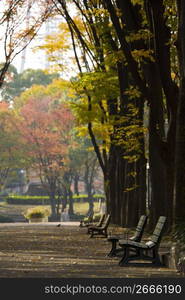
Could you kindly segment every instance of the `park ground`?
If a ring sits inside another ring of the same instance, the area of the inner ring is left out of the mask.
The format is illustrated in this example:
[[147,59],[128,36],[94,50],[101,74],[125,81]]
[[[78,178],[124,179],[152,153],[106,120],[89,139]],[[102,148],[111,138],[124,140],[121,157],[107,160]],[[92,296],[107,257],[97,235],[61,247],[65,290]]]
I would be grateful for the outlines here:
[[[0,278],[142,278],[159,277],[163,278],[180,276],[176,269],[167,267],[156,268],[147,266],[133,267],[134,266],[124,267],[118,266],[119,258],[108,258],[107,255],[110,249],[110,243],[103,237],[98,237],[90,238],[86,233],[86,228],[79,228],[79,222],[61,223],[59,227],[53,222],[36,224],[22,223],[14,222],[16,223],[0,223]],[[168,246],[166,242],[161,245],[161,251]],[[111,230],[119,232],[120,229],[112,227]]]

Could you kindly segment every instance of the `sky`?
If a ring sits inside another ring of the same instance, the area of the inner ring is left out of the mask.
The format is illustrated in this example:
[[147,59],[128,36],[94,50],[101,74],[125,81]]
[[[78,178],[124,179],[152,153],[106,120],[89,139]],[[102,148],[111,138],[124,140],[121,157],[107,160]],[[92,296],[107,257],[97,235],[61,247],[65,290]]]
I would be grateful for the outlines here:
[[[38,69],[45,69],[49,67],[49,64],[47,60],[46,54],[42,51],[33,51],[33,49],[37,46],[42,44],[42,41],[44,41],[44,37],[48,34],[52,34],[52,33],[56,32],[58,24],[60,23],[62,19],[58,15],[58,17],[49,22],[43,24],[41,28],[37,37],[32,41],[31,42],[26,49],[15,57],[12,63],[16,68],[17,68],[18,72],[22,72],[24,70],[29,68]],[[3,32],[1,29],[0,43],[0,62],[4,61],[3,37]],[[62,77],[69,79],[70,77],[75,75],[76,73],[73,72],[68,70],[66,73],[62,72]],[[4,10],[2,5],[4,0],[0,0],[0,14]],[[25,56],[25,60],[23,59]],[[72,55],[73,57],[73,52]]]
[[[29,68],[36,69],[48,69],[49,67],[49,62],[48,62],[46,54],[42,51],[34,51],[34,48],[39,45],[43,44],[44,38],[47,34],[52,34],[53,30],[52,28],[55,28],[55,32],[57,26],[50,24],[44,24],[41,29],[40,32],[36,38],[29,44],[27,48],[16,57],[13,62],[13,65],[17,68],[18,72],[20,72],[24,70]],[[66,79],[70,79],[71,77],[76,75],[76,72],[72,71],[69,67],[67,71],[62,73],[62,77]],[[25,55],[25,61],[24,66],[22,69],[22,64],[23,58]],[[69,56],[73,56],[73,51],[71,51]],[[48,28],[51,26],[51,27],[48,33]],[[71,63],[69,60],[69,64]],[[72,67],[75,68],[75,66]]]
[[[20,71],[21,65],[21,61],[24,54],[26,54],[26,61],[25,68],[44,68],[44,67],[46,64],[46,57],[41,53],[34,53],[32,52],[32,48],[38,44],[38,37],[37,39],[32,41],[24,53],[22,51],[13,61],[13,65],[15,65],[18,70],[19,71]],[[4,61],[4,41],[5,31],[6,27],[1,24],[0,41],[0,62]],[[46,33],[46,25],[44,24],[41,28],[39,36],[44,38],[44,36]],[[3,13],[3,12],[5,8],[3,4],[4,0],[0,0],[0,18],[2,17]],[[19,24],[19,28],[21,28],[20,26]]]
[[[40,39],[41,35],[38,36],[40,37],[35,38],[25,50],[25,51],[22,52],[14,59],[13,64],[17,69],[19,73],[21,71],[22,61],[24,56],[25,56],[25,60],[24,69],[30,68],[37,69],[42,68],[40,69],[45,69],[47,66],[47,58],[43,51],[33,51],[33,49],[41,43]],[[44,38],[44,34],[42,34],[43,39]]]

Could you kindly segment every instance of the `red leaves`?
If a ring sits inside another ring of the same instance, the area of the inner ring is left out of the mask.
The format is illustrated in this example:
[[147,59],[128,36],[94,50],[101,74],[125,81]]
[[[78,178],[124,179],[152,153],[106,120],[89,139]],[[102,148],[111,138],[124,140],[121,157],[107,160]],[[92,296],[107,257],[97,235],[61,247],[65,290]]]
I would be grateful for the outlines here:
[[56,105],[52,108],[53,99],[49,97],[44,97],[43,99],[36,101],[38,100],[34,98],[30,98],[26,104],[22,108],[20,112],[21,116],[20,128],[21,132],[24,142],[27,146],[28,155],[33,158],[34,163],[36,161],[38,165],[42,168],[49,168],[56,171],[61,169],[64,163],[67,158],[68,148],[70,144],[70,131],[73,125],[73,117],[69,108],[64,104],[60,104]]

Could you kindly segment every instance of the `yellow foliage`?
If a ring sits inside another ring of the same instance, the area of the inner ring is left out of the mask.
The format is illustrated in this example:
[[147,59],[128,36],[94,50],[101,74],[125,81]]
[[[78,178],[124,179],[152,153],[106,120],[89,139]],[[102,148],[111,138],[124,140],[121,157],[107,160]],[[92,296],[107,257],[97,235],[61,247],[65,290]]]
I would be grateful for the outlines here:
[[130,32],[128,36],[127,34],[126,38],[127,42],[132,42],[140,40],[146,40],[152,37],[152,33],[147,29],[141,29],[136,32],[134,33]]
[[143,5],[143,0],[131,0],[132,4],[135,5]]
[[124,191],[125,192],[129,192],[134,190],[139,187],[139,186],[135,184],[130,187],[125,188]]
[[48,208],[41,206],[35,206],[37,207],[30,208],[22,215],[24,215],[26,219],[36,218],[40,218],[45,217],[50,215],[50,210]]
[[129,172],[127,175],[127,176],[136,177],[137,176],[137,172],[131,171],[133,172]]
[[88,136],[88,130],[87,126],[83,126],[79,127],[76,127],[76,129],[78,132],[77,136],[81,137],[85,137]]
[[50,96],[55,97],[58,99],[64,99],[67,97],[71,98],[76,96],[75,95],[71,85],[69,81],[61,79],[54,79],[50,84],[46,86],[38,85],[34,85],[23,92],[19,97],[15,98],[15,102],[14,106],[17,110],[31,98],[35,98],[35,102],[42,98],[47,96],[50,97]]
[[144,60],[144,59],[148,59],[153,62],[155,61],[154,57],[153,56],[153,51],[151,50],[140,49],[138,50],[134,49],[136,50],[131,51],[132,55],[136,61],[140,62]]
[[134,99],[139,98],[141,97],[141,93],[138,88],[139,87],[131,86],[130,84],[129,89],[128,88],[125,92],[125,94],[129,96],[130,99]]

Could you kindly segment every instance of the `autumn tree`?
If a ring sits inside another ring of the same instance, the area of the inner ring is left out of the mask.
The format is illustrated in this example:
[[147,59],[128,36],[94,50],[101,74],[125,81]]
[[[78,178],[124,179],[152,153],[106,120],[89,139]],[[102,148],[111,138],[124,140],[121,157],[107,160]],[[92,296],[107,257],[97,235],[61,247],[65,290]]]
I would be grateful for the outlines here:
[[5,188],[9,176],[13,169],[22,168],[26,168],[26,159],[25,157],[23,148],[19,148],[18,141],[20,140],[20,136],[16,129],[15,125],[17,122],[17,118],[13,112],[9,107],[7,103],[1,101],[0,106],[0,190],[4,190],[2,189]]
[[[51,94],[49,95],[47,90],[43,87],[35,86],[35,94],[34,92],[29,95],[29,89],[27,92],[28,94],[21,97],[25,97],[25,101],[19,108],[20,121],[17,126],[22,137],[22,142],[25,148],[25,150],[30,161],[30,166],[38,175],[50,198],[51,205],[52,217],[56,218],[56,195],[58,178],[66,171],[68,158],[68,148],[70,145],[70,132],[73,122],[73,117],[69,108],[66,104],[60,101],[61,93],[56,96],[56,91],[55,96]],[[18,98],[17,101],[21,101]]]
[[[150,170],[151,196],[148,209],[150,213],[149,222],[152,229],[159,215],[167,215],[168,229],[170,230],[178,215],[182,217],[184,192],[180,185],[180,178],[184,170],[183,157],[183,69],[183,51],[184,47],[182,34],[184,21],[182,12],[184,7],[182,1],[146,0],[124,0],[78,1],[52,0],[58,11],[66,20],[71,36],[71,41],[80,76],[76,79],[76,92],[80,95],[76,110],[84,126],[85,122],[104,175],[108,210],[112,215],[113,222],[125,225],[133,226],[140,214],[145,212],[146,199],[145,195],[146,183],[145,173],[146,169],[146,158],[148,158]],[[143,122],[148,116],[148,150],[145,146]],[[77,11],[78,18],[71,13],[71,2]],[[100,133],[96,128],[96,122],[100,129]],[[172,213],[175,204],[175,214]],[[177,65],[178,57],[180,69]],[[178,200],[177,194],[182,199]]]
[[[109,1],[103,1],[104,5],[110,14],[111,20],[119,40],[121,50],[127,62],[129,71],[137,88],[139,88],[142,98],[146,100],[149,105],[150,110],[149,119],[149,157],[151,177],[152,192],[150,212],[151,212],[150,223],[153,226],[158,216],[162,214],[168,216],[169,228],[172,223],[174,174],[174,161],[175,155],[174,150],[176,127],[176,116],[178,101],[178,87],[177,83],[172,76],[173,69],[172,60],[172,53],[175,54],[175,36],[173,33],[176,29],[176,25],[173,21],[176,13],[175,3],[172,1],[155,1],[151,0],[142,2],[140,1]],[[164,118],[168,123],[168,131],[166,136],[164,132]],[[142,33],[143,31],[148,32],[147,39]],[[118,9],[121,14],[116,14]],[[129,37],[133,37],[134,43]]]
[[[79,76],[73,82],[76,92],[81,96],[77,102],[75,108],[81,122],[87,128],[87,132],[90,136],[100,165],[104,176],[104,183],[107,202],[107,209],[111,213],[113,222],[127,226],[135,225],[140,214],[145,212],[145,169],[143,120],[142,109],[135,105],[135,101],[129,104],[129,98],[138,97],[138,91],[134,89],[123,94],[123,88],[128,90],[128,76],[123,61],[123,57],[119,49],[119,43],[109,23],[109,15],[102,5],[101,1],[73,1],[78,17],[75,17],[70,14],[70,8],[66,1],[54,1],[58,10],[65,19],[68,25],[71,36],[71,40],[79,72]],[[129,211],[133,205],[138,206],[134,214],[130,217]],[[124,86],[119,86],[119,82],[121,78],[125,79]],[[119,73],[117,73],[116,65],[119,67]],[[130,143],[132,150],[129,150]],[[139,173],[140,177],[135,176]]]
[[81,182],[84,184],[84,191],[86,195],[87,193],[87,202],[89,203],[88,214],[93,212],[94,205],[93,196],[95,193],[96,189],[96,185],[95,180],[99,178],[101,173],[102,173],[99,166],[95,152],[93,150],[92,144],[89,138],[81,136],[80,135],[77,128],[75,128],[74,133],[75,131],[77,135],[75,139],[77,145],[73,150],[72,148],[69,155],[70,161],[70,166],[72,173],[73,177],[74,189],[74,194],[79,195],[78,183]]

